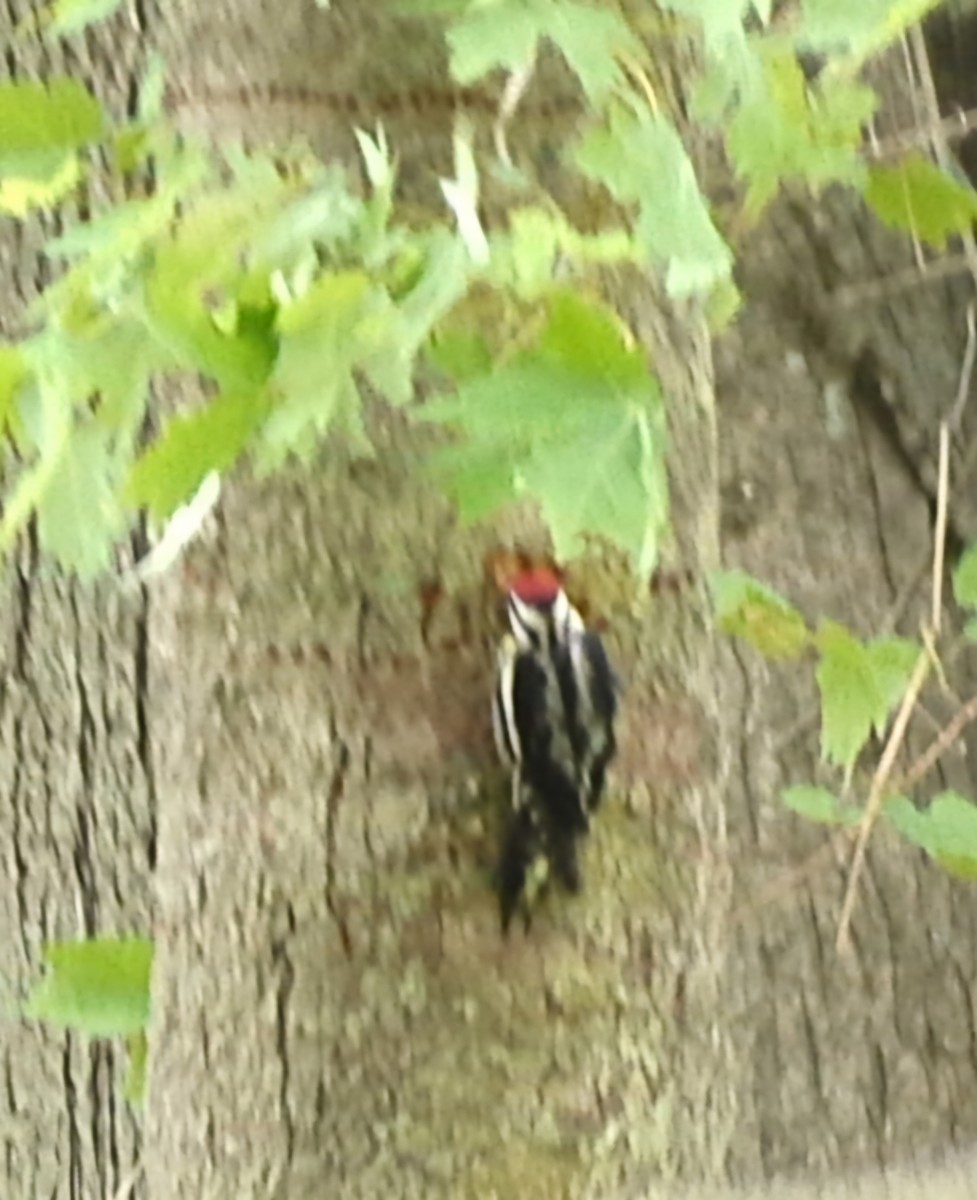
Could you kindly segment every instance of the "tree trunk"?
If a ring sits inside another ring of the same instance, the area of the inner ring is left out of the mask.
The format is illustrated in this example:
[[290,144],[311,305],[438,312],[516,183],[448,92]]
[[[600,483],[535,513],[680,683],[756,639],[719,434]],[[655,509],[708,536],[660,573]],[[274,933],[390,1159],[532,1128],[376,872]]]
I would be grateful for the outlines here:
[[[6,948],[0,968],[0,1075],[0,1191],[4,1196],[98,1198],[113,1194],[133,1171],[139,1149],[138,1120],[120,1096],[126,1061],[115,1047],[11,1020],[41,970],[41,946],[46,940],[148,930],[151,919],[151,876],[156,853],[155,796],[147,702],[149,611],[144,600],[123,601],[111,586],[88,590],[62,580],[39,555],[34,538],[25,538],[0,574],[0,837],[4,852],[0,878],[0,940]],[[43,78],[63,72],[85,80],[115,112],[123,112],[132,80],[141,74],[146,50],[136,31],[120,23],[67,49],[12,36],[16,26],[41,8],[12,2],[0,14],[0,78]],[[43,229],[4,218],[0,222],[0,338],[22,334],[22,311],[50,278],[38,255]]]
[[[485,531],[460,530],[418,465],[427,440],[381,408],[371,414],[379,458],[357,463],[331,445],[313,471],[229,486],[211,536],[143,603],[127,609],[109,587],[90,597],[56,580],[26,543],[8,577],[2,688],[6,926],[22,952],[4,985],[11,1000],[23,994],[45,937],[148,927],[152,884],[157,951],[141,1188],[155,1200],[398,1196],[647,1197],[681,1179],[757,1181],[788,1173],[820,1176],[974,1139],[972,934],[964,892],[908,850],[877,837],[855,923],[855,968],[836,960],[831,942],[845,870],[836,863],[765,904],[763,884],[824,839],[775,808],[780,785],[816,773],[809,740],[773,741],[816,697],[804,681],[712,640],[703,577],[717,562],[720,480],[728,552],[806,607],[873,632],[927,540],[929,469],[864,397],[872,378],[896,376],[908,395],[915,358],[884,331],[907,326],[952,377],[963,327],[950,286],[866,313],[857,345],[834,329],[824,289],[893,256],[845,200],[826,233],[787,205],[744,258],[748,314],[718,350],[723,466],[717,466],[710,345],[701,326],[672,320],[646,283],[628,275],[608,282],[651,356],[668,394],[676,545],[670,557],[694,582],[635,609],[611,598],[611,649],[627,680],[620,761],[586,855],[584,896],[548,907],[528,934],[500,940],[489,878],[498,806],[486,715],[497,615],[483,582],[483,555],[497,544],[541,537],[527,513]],[[372,6],[333,2],[330,11],[241,0],[230,6],[139,7],[137,37],[120,20],[88,40],[84,65],[128,94],[148,45],[164,50],[180,122],[261,140],[298,132],[355,169],[350,122],[369,128],[382,115],[410,202],[437,205],[436,175],[450,173],[451,112],[440,41]],[[4,1034],[7,1194],[103,1198],[119,1186],[136,1151],[135,1123],[118,1098],[112,1053],[25,1027]],[[574,124],[560,70],[548,64],[513,128],[513,148],[576,206],[556,163]],[[36,239],[9,248],[20,303],[34,287]],[[950,346],[937,347],[943,305],[954,313]],[[49,72],[60,65],[38,57],[17,70]],[[840,263],[830,281],[819,276],[830,250]]]

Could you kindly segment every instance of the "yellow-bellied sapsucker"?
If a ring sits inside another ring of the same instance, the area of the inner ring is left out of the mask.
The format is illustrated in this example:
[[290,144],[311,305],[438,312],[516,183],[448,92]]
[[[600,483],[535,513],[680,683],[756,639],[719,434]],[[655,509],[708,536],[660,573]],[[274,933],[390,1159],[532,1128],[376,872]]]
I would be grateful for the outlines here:
[[527,928],[530,921],[531,890],[537,878],[551,873],[571,893],[581,889],[576,845],[589,828],[589,817],[601,801],[607,767],[615,752],[616,681],[599,635],[587,629],[578,611],[571,605],[555,573],[545,568],[521,570],[509,584],[507,603],[511,633],[504,636],[498,652],[498,671],[493,708],[493,722],[499,753],[512,765],[513,810],[503,838],[497,877],[502,926],[505,932],[517,907],[522,905]]

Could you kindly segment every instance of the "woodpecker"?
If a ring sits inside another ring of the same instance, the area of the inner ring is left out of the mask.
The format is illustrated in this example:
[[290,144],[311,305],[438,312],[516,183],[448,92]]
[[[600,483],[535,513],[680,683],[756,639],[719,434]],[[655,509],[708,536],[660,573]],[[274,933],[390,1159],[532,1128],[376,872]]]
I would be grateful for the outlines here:
[[530,921],[531,892],[552,874],[569,893],[581,889],[576,848],[602,798],[607,767],[615,752],[616,682],[600,637],[586,627],[552,570],[536,568],[521,571],[508,583],[507,610],[511,632],[504,636],[498,650],[493,722],[498,750],[512,770],[512,813],[503,839],[497,878],[503,932],[507,931],[516,908],[522,905],[527,928]]

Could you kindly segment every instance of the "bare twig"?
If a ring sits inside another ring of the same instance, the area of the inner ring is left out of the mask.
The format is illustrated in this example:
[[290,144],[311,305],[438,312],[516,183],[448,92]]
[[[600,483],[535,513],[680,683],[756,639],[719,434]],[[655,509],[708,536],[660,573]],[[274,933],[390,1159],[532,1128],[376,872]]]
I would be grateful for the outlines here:
[[513,165],[509,152],[506,137],[507,127],[528,87],[535,69],[535,57],[509,75],[504,88],[493,129],[493,140],[497,156],[508,169]]
[[741,924],[745,919],[790,893],[796,886],[802,883],[821,867],[831,855],[840,853],[855,834],[855,829],[839,829],[825,842],[798,864],[780,873],[746,902],[733,910],[730,918],[734,926]]
[[971,267],[967,254],[952,254],[926,264],[925,270],[921,272],[916,265],[892,273],[881,279],[839,288],[833,292],[831,298],[834,305],[842,309],[854,307],[864,303],[888,298],[908,289],[917,287],[922,283],[938,281],[959,274],[970,271]]
[[969,132],[977,128],[977,109],[960,110],[953,116],[939,119],[936,123],[922,122],[912,129],[904,130],[880,139],[873,138],[870,144],[873,157],[886,158],[900,154],[911,146],[930,145],[936,136],[947,140],[965,137]]
[[[921,24],[915,24],[909,32],[911,47],[926,110],[927,124],[931,131],[930,143],[938,163],[945,172],[950,173],[955,161],[940,127],[940,114],[938,97],[925,40]],[[968,225],[960,234],[972,279],[977,287],[977,241]]]
[[942,601],[949,481],[949,429],[946,421],[941,421],[939,429],[939,467],[936,524],[934,547],[932,593],[932,605],[930,631],[933,638],[939,635],[942,623]]
[[[144,1170],[141,1162],[135,1165],[129,1173],[125,1176],[111,1200],[128,1200],[132,1193],[137,1182]],[[106,1200],[110,1200],[107,1195]]]
[[859,879],[863,870],[866,850],[871,831],[882,805],[888,781],[922,688],[934,663],[933,641],[941,626],[942,595],[949,482],[949,432],[945,421],[940,424],[940,466],[936,523],[934,533],[931,625],[922,631],[925,648],[918,657],[883,753],[873,777],[859,830],[837,932],[836,947],[839,953],[846,952],[850,945],[849,931]]
[[836,948],[839,953],[846,953],[850,947],[849,931],[858,885],[863,869],[868,840],[882,805],[887,783],[907,730],[912,711],[930,670],[931,662],[928,652],[923,651],[919,656],[883,753],[873,778],[858,834],[837,931]]
[[974,366],[975,352],[977,348],[977,335],[975,335],[975,306],[973,300],[968,307],[966,320],[967,330],[967,338],[965,352],[960,374],[956,399],[947,422],[951,435],[959,432],[964,410],[969,397],[971,380]]
[[913,763],[905,774],[893,783],[894,789],[901,791],[911,789],[929,772],[939,759],[954,743],[966,727],[977,718],[977,697],[973,697],[962,707],[948,724]]

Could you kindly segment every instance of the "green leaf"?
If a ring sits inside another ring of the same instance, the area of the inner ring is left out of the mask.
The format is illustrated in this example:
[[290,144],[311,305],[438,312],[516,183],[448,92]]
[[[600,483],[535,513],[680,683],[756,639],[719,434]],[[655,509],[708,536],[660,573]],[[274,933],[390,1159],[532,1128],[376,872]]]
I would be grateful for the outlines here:
[[948,237],[968,230],[977,218],[977,193],[965,179],[957,180],[917,154],[911,154],[893,166],[870,167],[865,199],[882,221],[893,228],[912,232],[921,240],[940,250],[945,250]]
[[826,82],[820,91],[809,91],[801,68],[792,52],[769,53],[764,62],[763,85],[740,106],[729,125],[727,146],[738,174],[748,182],[747,211],[756,216],[775,195],[781,183],[797,178],[818,189],[833,181],[859,183],[864,173],[859,154],[863,123],[872,115],[876,101],[873,91],[862,85],[839,80]]
[[639,204],[638,233],[650,261],[657,267],[665,267],[667,292],[677,298],[708,290],[731,275],[732,253],[714,226],[682,142],[673,126],[665,119],[645,114],[638,116],[616,109],[611,116],[609,127],[592,132],[575,151],[576,163],[584,173],[606,186],[619,201]]
[[122,0],[55,0],[39,16],[39,21],[47,26],[46,32],[50,35],[65,37],[79,33],[90,25],[105,19],[114,13]]
[[907,685],[920,652],[919,645],[907,639],[883,637],[871,640],[865,648],[873,672],[878,699],[878,707],[875,720],[876,732],[881,736],[884,731],[888,715],[901,699]]
[[356,332],[372,297],[370,280],[363,272],[325,274],[301,297],[279,311],[280,352],[270,382],[276,400],[263,429],[259,460],[266,469],[280,464],[290,452],[307,458],[342,405],[356,405],[357,392],[352,373],[356,358]]
[[494,5],[472,7],[452,23],[447,34],[451,55],[451,72],[456,81],[464,85],[471,83],[499,67],[514,73],[535,59],[539,39],[547,38],[557,46],[578,78],[590,102],[597,105],[623,80],[615,57],[621,54],[642,58],[643,48],[618,12],[574,0],[505,0]]
[[454,330],[449,329],[438,333],[428,346],[426,353],[433,365],[444,372],[456,382],[470,381],[489,372],[492,364],[491,353],[485,338],[481,333],[469,330]]
[[563,215],[537,206],[524,206],[510,212],[508,231],[491,237],[492,254],[487,279],[501,288],[511,288],[520,298],[533,299],[552,287],[557,268],[568,260],[582,263],[640,261],[643,256],[641,247],[625,229],[609,229],[593,235],[584,235],[575,230]]
[[126,499],[137,505],[145,505],[156,519],[164,520],[170,516],[196,492],[204,478],[212,471],[225,472],[236,460],[268,412],[269,402],[264,393],[221,394],[197,411],[171,419],[160,436],[132,466],[125,488]]
[[821,655],[816,674],[822,701],[822,752],[825,759],[846,768],[854,762],[873,728],[881,735],[890,712],[901,696],[910,675],[919,650],[912,642],[894,638],[877,639],[869,644],[860,643],[842,626],[826,620],[818,629],[817,642]]
[[16,346],[0,343],[0,439],[2,439],[15,412],[15,400],[22,385],[30,373],[29,367],[20,348]]
[[649,577],[657,560],[659,536],[667,517],[667,497],[661,460],[663,436],[660,427],[654,429],[641,406],[611,408],[589,423],[585,435],[570,436],[562,443],[557,434],[549,444],[535,448],[517,476],[517,484],[538,499],[552,534],[556,556],[564,561],[581,551],[583,535],[598,535],[624,548],[630,556],[640,577]]
[[811,636],[803,617],[790,603],[769,587],[740,570],[712,572],[709,583],[719,628],[725,633],[742,638],[767,657],[776,660],[789,660],[798,658],[809,645]]
[[753,5],[752,0],[663,0],[662,7],[687,18],[696,19],[701,23],[708,48],[715,54],[725,53],[731,45],[744,39],[743,19]]
[[127,1037],[126,1042],[129,1055],[128,1067],[123,1086],[123,1096],[131,1105],[140,1106],[145,1097],[148,1057],[148,1037],[143,1029]]
[[977,609],[977,541],[968,547],[961,557],[953,574],[954,594],[958,604],[965,608]]
[[936,796],[927,809],[919,810],[904,797],[893,797],[884,804],[883,815],[903,836],[923,849],[950,873],[968,879],[977,878],[977,806],[956,792],[948,791]]
[[56,79],[47,87],[39,83],[0,83],[0,207],[21,214],[29,207],[62,195],[78,179],[77,150],[100,137],[103,126],[102,112],[97,102],[82,84],[69,79]]
[[803,16],[796,38],[798,44],[813,50],[853,53],[859,57],[867,57],[895,41],[909,28],[939,4],[939,0],[859,0],[858,4],[845,0],[803,0]]
[[46,975],[33,991],[25,1008],[28,1017],[66,1026],[93,1037],[136,1034],[146,1028],[149,1015],[149,989],[153,950],[152,942],[142,938],[103,938],[86,941],[53,943],[45,946]]
[[116,500],[113,465],[109,455],[105,431],[92,424],[74,428],[37,504],[38,530],[42,547],[60,562],[65,569],[75,571],[83,578],[92,578],[108,565],[113,541],[122,527],[122,516]]
[[506,365],[464,382],[453,397],[439,397],[420,410],[418,420],[448,425],[467,439],[434,456],[432,465],[457,498],[465,516],[480,515],[506,501],[529,495],[539,502],[553,532],[558,554],[566,558],[577,552],[582,536],[596,534],[613,540],[630,554],[641,573],[650,572],[667,509],[663,456],[664,422],[660,391],[640,349],[635,349],[613,312],[576,294],[560,291],[549,300],[549,319],[536,345]]
[[811,785],[796,785],[784,790],[782,794],[783,801],[788,808],[809,820],[819,823],[853,826],[858,824],[861,819],[861,813],[856,809],[843,804],[834,794],[823,788]]
[[540,30],[538,17],[531,8],[514,0],[481,8],[470,9],[451,24],[446,35],[450,53],[450,68],[453,78],[462,85],[470,84],[499,67],[511,72],[523,67],[534,58]]

